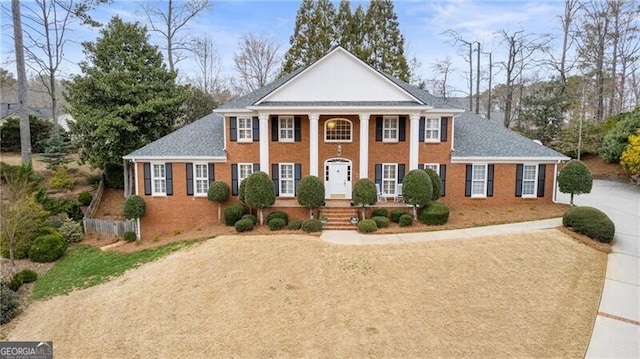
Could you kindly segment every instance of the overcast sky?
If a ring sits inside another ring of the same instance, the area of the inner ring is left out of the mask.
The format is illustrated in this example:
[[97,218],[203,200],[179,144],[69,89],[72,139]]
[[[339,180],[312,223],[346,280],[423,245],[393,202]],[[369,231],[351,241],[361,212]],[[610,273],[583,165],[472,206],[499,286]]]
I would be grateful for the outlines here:
[[[536,1],[491,1],[469,0],[443,1],[417,1],[404,0],[395,2],[395,9],[405,41],[405,53],[408,58],[415,56],[422,64],[419,72],[422,78],[433,78],[431,64],[450,55],[457,70],[451,79],[451,84],[461,90],[467,87],[465,71],[469,65],[463,61],[460,50],[451,46],[449,39],[442,33],[450,29],[458,31],[466,41],[481,41],[484,52],[493,52],[494,63],[505,60],[499,37],[496,32],[503,29],[509,32],[524,30],[529,33],[541,34],[546,33],[561,34],[559,16],[563,12],[564,2],[560,0]],[[280,54],[284,53],[289,47],[289,38],[292,34],[299,2],[295,1],[214,1],[214,6],[190,23],[189,34],[211,34],[223,63],[223,74],[234,77],[233,58],[240,37],[244,32],[265,33],[274,37],[280,46]],[[139,1],[116,0],[110,5],[102,5],[92,15],[99,21],[106,24],[112,16],[119,15],[124,21],[146,22]],[[68,43],[65,50],[68,61],[64,66],[63,75],[68,76],[80,71],[75,64],[84,59],[79,41],[95,41],[99,31],[76,27],[70,37],[76,43]],[[2,21],[1,56],[2,66],[15,74],[11,23],[8,0],[0,0],[3,6]],[[178,64],[181,76],[188,76],[194,65],[186,60]],[[369,2],[351,1],[353,9],[359,4],[366,7]],[[152,33],[151,40],[154,44],[160,44],[160,39]],[[493,83],[500,81],[499,72]],[[488,59],[484,55],[481,61],[487,63]],[[22,0],[28,7],[30,0]],[[496,67],[494,73],[500,70]]]

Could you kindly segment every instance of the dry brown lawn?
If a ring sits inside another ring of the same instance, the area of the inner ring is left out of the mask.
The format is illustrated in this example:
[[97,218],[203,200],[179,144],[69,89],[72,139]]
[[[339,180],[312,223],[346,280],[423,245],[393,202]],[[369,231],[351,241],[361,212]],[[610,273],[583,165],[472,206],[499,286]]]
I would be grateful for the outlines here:
[[108,283],[41,302],[36,302],[11,325],[7,340],[53,340],[57,358],[208,357],[509,357],[584,357],[598,307],[606,266],[606,255],[576,241],[554,229],[532,233],[463,240],[375,246],[340,246],[327,244],[316,237],[294,235],[272,236],[225,236],[216,238],[128,272]]

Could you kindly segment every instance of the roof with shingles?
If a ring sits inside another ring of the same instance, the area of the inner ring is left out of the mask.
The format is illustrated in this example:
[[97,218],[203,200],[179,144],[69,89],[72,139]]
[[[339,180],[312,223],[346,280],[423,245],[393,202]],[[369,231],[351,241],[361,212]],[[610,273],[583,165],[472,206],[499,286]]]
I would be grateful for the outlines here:
[[559,152],[539,144],[528,138],[473,113],[466,112],[454,118],[454,151],[451,157],[464,159],[465,157],[522,158],[548,158],[549,160],[570,159]]
[[167,135],[131,153],[123,158],[127,159],[160,158],[196,158],[200,157],[213,158],[218,157],[225,158],[226,154],[224,150],[224,119],[222,115],[216,114],[210,114]]

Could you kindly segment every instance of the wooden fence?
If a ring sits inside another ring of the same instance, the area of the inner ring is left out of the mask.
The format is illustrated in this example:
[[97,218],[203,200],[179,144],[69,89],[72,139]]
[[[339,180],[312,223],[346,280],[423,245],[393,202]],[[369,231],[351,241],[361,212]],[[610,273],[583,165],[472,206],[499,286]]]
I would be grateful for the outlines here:
[[102,198],[104,190],[104,185],[105,181],[104,176],[103,176],[99,184],[95,194],[92,200],[85,213],[85,217],[92,218],[97,210],[100,202]]
[[102,235],[118,237],[123,238],[125,232],[130,231],[136,232],[136,221],[134,220],[119,221],[111,220],[106,220],[90,218],[84,217],[83,221],[85,233],[97,233]]

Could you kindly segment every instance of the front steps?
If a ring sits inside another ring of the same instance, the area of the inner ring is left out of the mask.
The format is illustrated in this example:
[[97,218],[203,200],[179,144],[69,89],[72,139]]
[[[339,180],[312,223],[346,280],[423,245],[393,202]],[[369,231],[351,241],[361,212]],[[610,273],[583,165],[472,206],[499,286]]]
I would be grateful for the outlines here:
[[351,207],[325,207],[320,210],[320,217],[324,216],[327,217],[327,221],[322,228],[325,230],[356,230],[358,225],[351,224],[350,219],[352,217],[358,217],[358,212],[357,208]]

